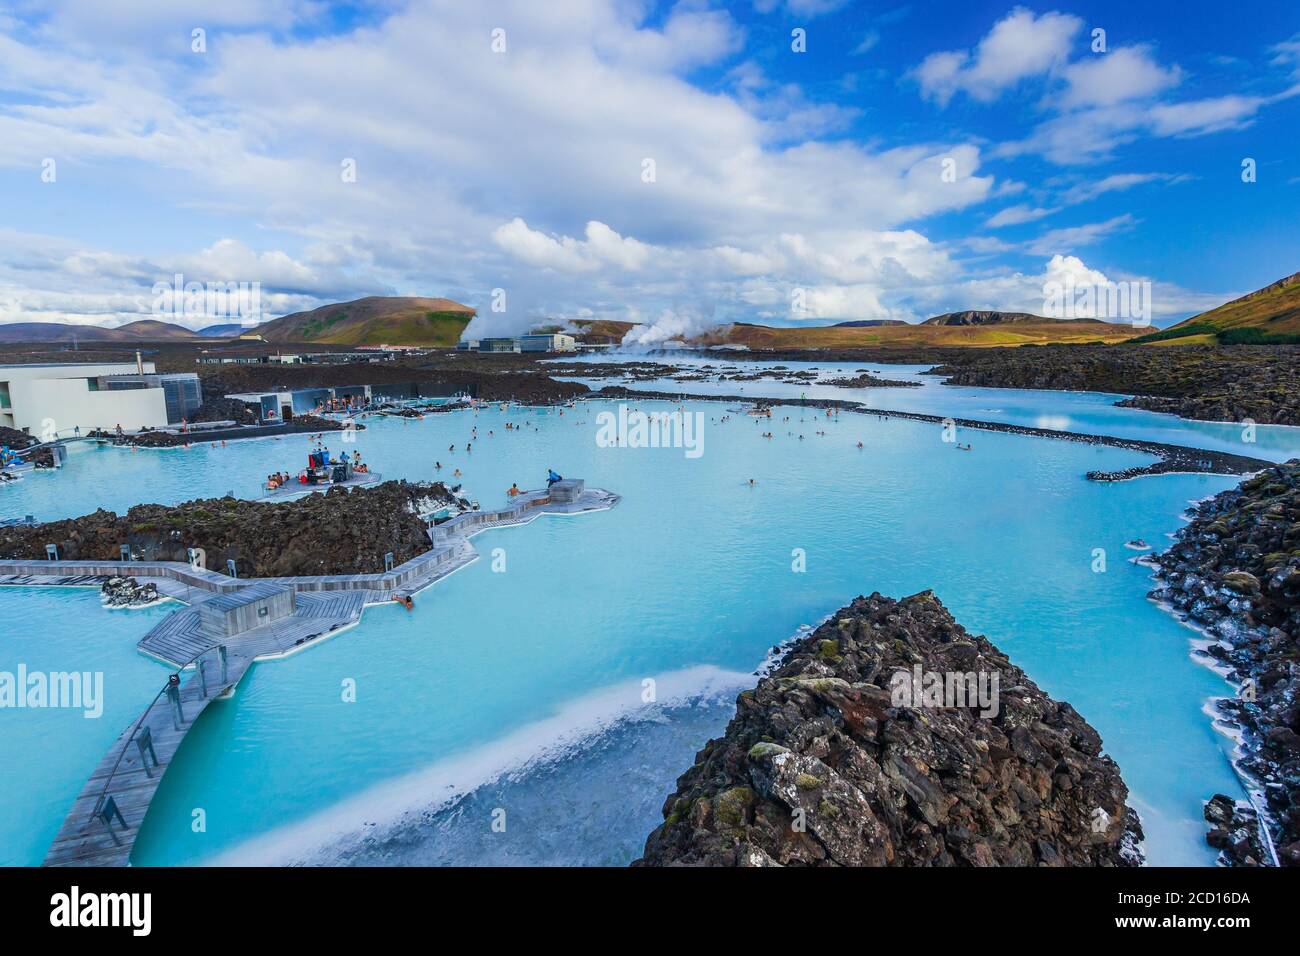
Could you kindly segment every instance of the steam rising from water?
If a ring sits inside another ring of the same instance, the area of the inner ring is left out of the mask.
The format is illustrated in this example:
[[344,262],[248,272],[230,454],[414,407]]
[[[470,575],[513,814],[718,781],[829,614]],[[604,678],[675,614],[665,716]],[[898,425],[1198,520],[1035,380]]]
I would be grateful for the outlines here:
[[634,326],[626,333],[621,343],[621,348],[626,351],[648,351],[654,349],[682,347],[682,341],[701,335],[717,326],[714,318],[687,310],[664,309],[652,322]]

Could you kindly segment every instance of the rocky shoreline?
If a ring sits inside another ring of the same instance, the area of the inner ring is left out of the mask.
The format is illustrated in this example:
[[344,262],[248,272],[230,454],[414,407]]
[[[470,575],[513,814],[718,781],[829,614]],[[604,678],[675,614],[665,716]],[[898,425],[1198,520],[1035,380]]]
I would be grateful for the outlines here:
[[932,365],[926,374],[944,376],[946,385],[1119,393],[1133,396],[1115,404],[1170,414],[1193,420],[1300,425],[1300,346],[1281,344],[1257,345],[1185,345],[1173,346],[1077,344],[1050,344],[995,348],[936,346],[884,346],[838,349],[761,349],[717,351],[694,349],[692,355],[724,358],[732,363],[779,361]]
[[1300,425],[1300,347],[1285,345],[1206,345],[1156,346],[1134,345],[1101,346],[1051,345],[991,350],[975,350],[951,355],[928,373],[945,376],[948,384],[961,385],[1122,393],[1135,396],[1116,404],[1171,414],[1194,420],[1243,422],[1248,419],[1259,424]]
[[[0,426],[0,444],[7,447],[14,452],[23,452],[35,445],[39,444],[38,440],[25,432],[5,426]],[[55,467],[53,451],[49,447],[36,449],[20,456],[22,460],[31,464],[37,469],[46,469]]]
[[[1085,474],[1088,479],[1098,481],[1117,481],[1168,473],[1247,474],[1271,467],[1273,463],[1266,460],[1223,452],[1134,439],[1127,439],[969,419],[949,419],[929,414],[881,409],[853,401],[833,399],[761,399],[765,404],[827,409],[832,408],[864,414],[941,424],[951,422],[957,427],[1077,442],[1135,451],[1155,456],[1159,461],[1114,472],[1090,471]],[[621,386],[607,386],[589,396],[593,398],[628,400],[705,401],[748,404],[760,400],[753,396],[694,395],[656,391],[640,391]]]
[[337,488],[285,502],[257,502],[230,497],[193,500],[174,506],[141,503],[121,515],[102,509],[88,515],[29,526],[0,527],[0,559],[44,560],[46,544],[55,543],[63,560],[120,560],[122,544],[130,547],[133,559],[147,561],[188,561],[188,548],[203,548],[208,568],[225,574],[228,560],[234,560],[239,577],[262,577],[383,572],[385,552],[391,551],[398,565],[428,550],[432,546],[420,513],[450,503],[454,496],[443,484],[389,481],[373,486]]
[[[1141,863],[1141,828],[1115,763],[1103,754],[1101,738],[1069,704],[1052,700],[986,638],[967,634],[930,591],[896,601],[878,594],[858,598],[788,649],[774,670],[737,698],[737,710],[724,735],[707,743],[663,806],[664,823],[650,834],[638,865],[767,866],[1135,866]],[[980,689],[964,699],[931,698],[932,676],[966,675]]]
[[[93,432],[90,436],[108,439],[113,444],[125,447],[154,448],[184,447],[198,443],[237,440],[283,434],[311,434],[341,431],[349,427],[344,421],[312,415],[300,415],[289,421],[264,425],[242,424],[227,428],[190,430],[180,432],[158,429],[149,429],[120,436],[109,432]],[[365,425],[353,422],[351,427],[356,430],[364,429]]]
[[[587,392],[587,385],[554,380],[532,355],[487,355],[449,350],[415,359],[359,365],[336,364],[264,365],[224,365],[199,367],[205,399],[213,400],[233,394],[279,389],[417,383],[463,390],[484,401],[514,401],[530,405],[558,404],[569,401]],[[168,367],[180,367],[181,363],[174,360]],[[192,363],[183,370],[193,370]]]
[[1156,569],[1158,584],[1149,595],[1206,635],[1209,644],[1196,653],[1236,685],[1237,695],[1214,702],[1219,725],[1239,739],[1236,767],[1253,793],[1259,812],[1216,794],[1206,807],[1206,818],[1213,826],[1206,840],[1221,850],[1222,862],[1237,865],[1277,864],[1300,867],[1300,458],[1272,468],[1192,508],[1192,519],[1168,550],[1144,560]]

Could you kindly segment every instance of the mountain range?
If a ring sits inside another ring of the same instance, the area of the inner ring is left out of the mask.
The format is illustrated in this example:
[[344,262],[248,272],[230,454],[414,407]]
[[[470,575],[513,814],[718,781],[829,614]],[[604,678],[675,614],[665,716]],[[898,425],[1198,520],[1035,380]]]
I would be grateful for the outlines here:
[[[915,324],[891,319],[845,321],[823,326],[778,327],[740,322],[720,326],[689,340],[696,345],[740,345],[759,349],[837,348],[871,346],[1006,346],[1053,343],[1216,344],[1260,343],[1265,344],[1300,343],[1300,272],[1166,329],[1145,334],[1131,326],[1091,319],[1054,319],[1021,312],[969,310],[946,313]],[[166,321],[144,319],[113,328],[52,322],[0,323],[0,343],[115,344],[222,341],[252,331],[270,343],[286,344],[454,346],[475,314],[474,308],[447,298],[371,296],[275,318],[250,329],[237,323],[214,324],[195,331]],[[546,329],[574,331],[580,340],[616,344],[637,323],[600,319],[575,321]]]
[[112,328],[90,325],[50,322],[28,322],[0,324],[0,343],[136,343],[192,340],[198,338],[198,333],[178,325],[152,319],[136,321]]

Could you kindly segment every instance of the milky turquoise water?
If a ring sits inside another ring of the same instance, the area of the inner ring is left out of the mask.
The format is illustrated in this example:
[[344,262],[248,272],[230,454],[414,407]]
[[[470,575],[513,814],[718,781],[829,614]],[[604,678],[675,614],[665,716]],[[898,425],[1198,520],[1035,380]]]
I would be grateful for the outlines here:
[[87,777],[125,726],[132,722],[165,681],[169,670],[135,652],[135,645],[144,632],[178,604],[167,602],[150,608],[110,611],[102,608],[97,588],[18,588],[0,588],[0,671],[17,675],[18,664],[25,664],[29,672],[86,672],[103,674],[102,714],[85,718],[86,708],[0,709],[0,866],[32,865],[40,862]]
[[[865,592],[900,596],[931,587],[970,631],[984,633],[1053,696],[1068,700],[1100,731],[1143,817],[1152,862],[1208,865],[1200,803],[1213,792],[1239,793],[1224,751],[1200,707],[1228,687],[1189,657],[1189,632],[1145,599],[1149,579],[1122,544],[1136,536],[1160,546],[1189,502],[1231,486],[1233,478],[1174,475],[1106,485],[1083,480],[1086,470],[1122,468],[1148,459],[1135,453],[1035,438],[966,431],[969,454],[942,442],[938,425],[845,414],[830,420],[787,407],[759,423],[713,402],[686,405],[705,416],[704,454],[691,460],[680,449],[598,448],[595,413],[614,405],[586,403],[563,414],[515,409],[430,416],[421,422],[375,421],[354,445],[386,477],[428,478],[435,460],[464,472],[466,487],[488,508],[504,503],[508,486],[537,487],[549,466],[625,496],[611,512],[538,521],[474,538],[482,559],[416,597],[416,609],[370,608],[358,627],[288,659],[254,666],[232,700],[209,707],[169,771],[137,844],[134,862],[627,863],[659,819],[659,806],[704,741],[724,729],[734,698],[772,646]],[[0,489],[5,506],[46,517],[231,491],[250,496],[266,471],[298,466],[306,438],[154,453],[86,448],[61,472]],[[70,801],[99,755],[134,712],[129,706],[98,740],[46,771],[46,791],[24,784],[21,769],[0,799],[1,819],[38,819],[52,834],[62,814],[50,804],[57,777]],[[0,669],[40,650],[48,609],[30,606],[21,589],[2,589],[0,610],[11,623]],[[1000,407],[1084,420],[1097,409],[1092,395],[1002,393]],[[110,674],[139,674],[141,707],[161,669],[135,655],[130,645],[150,625],[142,620],[100,663]],[[50,739],[22,724],[5,765],[34,766]],[[98,635],[113,616],[93,602],[67,602],[66,621]],[[35,827],[13,862],[38,862],[44,848]],[[0,733],[32,715],[0,710]],[[1096,548],[1106,550],[1107,571],[1091,570]],[[1283,445],[1295,431],[1276,428],[1268,439]],[[938,414],[989,418],[962,406]],[[1179,429],[1178,420],[1156,415],[1161,429]],[[880,400],[901,409],[896,388]],[[792,570],[799,548],[807,570]]]
[[[849,399],[877,408],[1186,445],[1280,461],[1297,454],[1300,428],[1256,426],[1252,431],[1240,423],[1190,421],[1166,414],[1118,407],[1114,403],[1128,396],[1120,394],[945,386],[941,377],[923,374],[931,366],[858,363],[732,362],[722,353],[716,356],[641,356],[638,361],[664,362],[666,370],[697,371],[707,364],[727,374],[746,374],[783,365],[791,371],[817,370],[819,379],[794,385],[779,380],[743,381],[676,381],[670,378],[627,382],[617,379],[578,379],[597,389],[606,384],[625,384],[641,390],[665,390],[691,395],[710,394]],[[820,381],[854,376],[860,370],[869,370],[874,377],[915,383],[918,387],[849,389],[825,385]],[[627,356],[614,355],[554,361],[558,378],[568,362],[627,362]]]

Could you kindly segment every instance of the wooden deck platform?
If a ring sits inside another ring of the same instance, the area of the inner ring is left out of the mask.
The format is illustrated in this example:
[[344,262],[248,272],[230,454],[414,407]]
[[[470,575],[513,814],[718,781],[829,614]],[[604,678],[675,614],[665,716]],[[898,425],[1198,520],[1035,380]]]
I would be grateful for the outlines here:
[[[45,866],[128,866],[135,840],[161,780],[194,723],[214,698],[232,691],[255,661],[288,655],[359,621],[366,606],[423,589],[478,558],[469,538],[483,531],[528,523],[544,514],[573,515],[612,508],[620,496],[600,489],[587,489],[576,502],[551,502],[544,491],[528,492],[500,511],[466,512],[430,530],[432,549],[384,573],[236,579],[178,562],[50,561],[0,561],[0,586],[55,587],[97,587],[113,575],[144,577],[155,582],[160,593],[186,603],[155,626],[138,644],[139,651],[180,668],[179,694],[183,718],[178,725],[172,705],[163,690],[136,720],[122,732],[87,780],[45,858]],[[296,589],[294,614],[219,641],[200,627],[198,606],[212,597],[267,583]],[[122,816],[105,822],[99,814],[110,802]],[[151,758],[145,756],[138,743],[146,733],[152,744]],[[191,666],[197,657],[203,661],[203,671]],[[221,669],[221,651],[225,652],[225,676]]]

